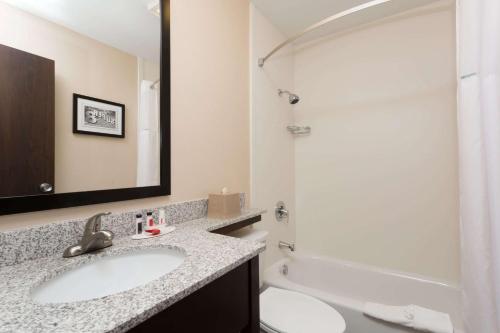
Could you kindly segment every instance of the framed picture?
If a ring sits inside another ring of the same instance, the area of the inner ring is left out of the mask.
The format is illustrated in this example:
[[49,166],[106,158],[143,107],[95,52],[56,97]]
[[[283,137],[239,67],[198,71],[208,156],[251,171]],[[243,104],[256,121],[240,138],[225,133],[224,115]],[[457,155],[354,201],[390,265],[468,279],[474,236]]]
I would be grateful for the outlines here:
[[125,105],[77,94],[73,94],[73,133],[125,138]]

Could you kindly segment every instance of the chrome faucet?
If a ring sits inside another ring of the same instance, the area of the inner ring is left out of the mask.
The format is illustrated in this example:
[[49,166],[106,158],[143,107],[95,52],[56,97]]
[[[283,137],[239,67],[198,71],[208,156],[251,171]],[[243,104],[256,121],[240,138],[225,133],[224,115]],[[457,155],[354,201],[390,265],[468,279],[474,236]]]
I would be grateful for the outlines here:
[[111,231],[101,230],[101,217],[107,215],[112,214],[109,212],[97,214],[88,219],[86,223],[83,236],[81,240],[78,244],[69,247],[63,252],[63,257],[66,258],[77,256],[86,253],[105,248],[111,246],[114,235]]
[[288,243],[283,241],[279,241],[279,243],[278,245],[280,249],[283,248],[287,248],[291,251],[294,252],[295,250],[295,244],[293,243]]

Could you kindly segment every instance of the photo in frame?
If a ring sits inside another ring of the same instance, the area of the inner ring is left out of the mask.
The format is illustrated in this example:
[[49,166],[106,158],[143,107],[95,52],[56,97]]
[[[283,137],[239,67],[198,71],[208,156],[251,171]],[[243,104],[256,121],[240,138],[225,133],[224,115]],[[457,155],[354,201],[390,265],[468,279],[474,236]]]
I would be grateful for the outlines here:
[[78,94],[73,94],[73,133],[82,134],[125,138],[125,105],[113,102],[82,95]]

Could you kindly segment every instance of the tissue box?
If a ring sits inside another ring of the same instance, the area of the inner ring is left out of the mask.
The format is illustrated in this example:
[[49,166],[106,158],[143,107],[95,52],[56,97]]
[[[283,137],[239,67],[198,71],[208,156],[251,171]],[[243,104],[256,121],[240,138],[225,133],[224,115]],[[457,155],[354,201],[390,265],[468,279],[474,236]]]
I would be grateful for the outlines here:
[[209,194],[208,205],[208,212],[207,216],[210,218],[228,218],[237,216],[241,214],[240,199],[240,193],[230,193],[228,194]]

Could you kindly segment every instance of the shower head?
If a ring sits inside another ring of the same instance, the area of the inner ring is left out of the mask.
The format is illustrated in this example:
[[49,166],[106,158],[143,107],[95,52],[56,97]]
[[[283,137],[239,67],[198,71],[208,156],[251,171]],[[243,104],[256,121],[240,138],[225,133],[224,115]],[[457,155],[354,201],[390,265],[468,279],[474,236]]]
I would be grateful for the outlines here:
[[293,105],[293,104],[297,104],[300,100],[299,96],[290,92],[286,90],[278,89],[278,93],[280,97],[283,94],[287,94],[289,97],[289,103]]

